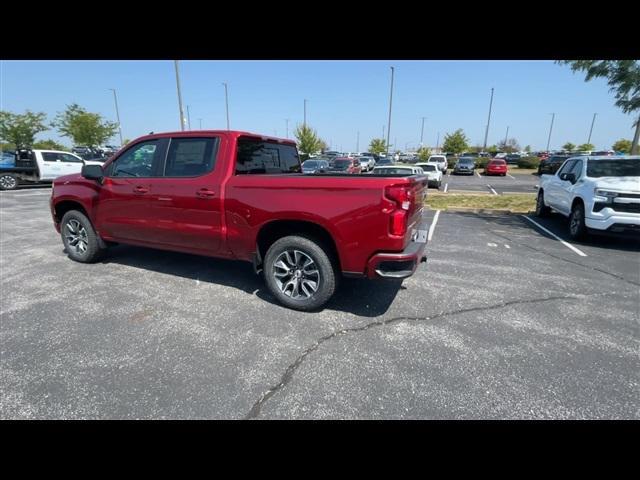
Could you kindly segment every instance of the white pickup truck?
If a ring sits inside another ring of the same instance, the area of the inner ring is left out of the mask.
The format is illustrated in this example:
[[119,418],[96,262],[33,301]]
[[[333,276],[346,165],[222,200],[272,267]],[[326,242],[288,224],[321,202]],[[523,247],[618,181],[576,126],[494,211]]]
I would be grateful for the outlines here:
[[77,155],[69,152],[50,150],[29,150],[25,149],[16,151],[14,162],[10,163],[4,162],[0,167],[0,190],[12,190],[17,188],[20,183],[32,183],[51,182],[60,176],[80,173],[84,164],[101,163],[93,161],[86,161]]
[[569,218],[569,233],[572,238],[579,239],[585,236],[589,229],[601,231],[633,231],[640,232],[640,156],[582,156],[568,158],[554,175],[546,174],[541,176],[536,205],[536,215],[547,216],[551,209]]

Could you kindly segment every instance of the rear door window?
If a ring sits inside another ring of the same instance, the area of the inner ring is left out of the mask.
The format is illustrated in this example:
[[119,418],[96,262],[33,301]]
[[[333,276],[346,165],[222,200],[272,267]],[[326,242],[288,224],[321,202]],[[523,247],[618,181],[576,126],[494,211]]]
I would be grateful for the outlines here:
[[56,162],[60,160],[59,155],[58,153],[52,152],[42,152],[43,161],[48,162]]
[[301,168],[300,161],[296,147],[292,145],[281,144],[248,138],[239,138],[237,148],[236,174],[256,174],[301,173]]

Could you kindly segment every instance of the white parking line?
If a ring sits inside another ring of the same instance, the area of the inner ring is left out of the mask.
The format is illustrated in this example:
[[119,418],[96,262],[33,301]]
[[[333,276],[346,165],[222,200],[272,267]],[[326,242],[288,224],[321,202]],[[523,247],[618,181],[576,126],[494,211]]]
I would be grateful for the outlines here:
[[478,170],[475,170],[475,172],[480,179],[481,177],[481,175],[480,175]]
[[498,193],[490,186],[492,185],[487,184],[487,186],[491,191],[494,195],[498,195]]
[[515,179],[516,178],[511,175],[507,173],[506,175],[511,178],[515,180]]
[[19,194],[15,193],[10,195],[6,195],[6,197],[21,197],[19,198],[34,196],[42,197],[45,196],[49,196],[52,194],[49,192],[37,193],[33,193]]
[[559,241],[568,248],[576,253],[581,256],[586,257],[587,255],[583,252],[577,248],[567,242],[563,240],[552,232],[547,229],[527,216],[521,215],[524,218],[535,225],[542,230],[554,238]]
[[444,189],[444,193],[447,193],[448,187],[448,183],[446,183]]
[[438,220],[440,212],[440,210],[437,210],[435,214],[432,222],[429,229],[428,234],[427,240],[430,241],[432,239],[436,224]]

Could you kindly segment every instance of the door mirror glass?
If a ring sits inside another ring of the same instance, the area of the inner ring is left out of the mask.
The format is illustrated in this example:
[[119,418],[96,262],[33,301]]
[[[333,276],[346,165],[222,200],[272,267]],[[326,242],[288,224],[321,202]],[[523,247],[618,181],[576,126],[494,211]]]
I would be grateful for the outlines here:
[[92,164],[93,165],[85,165],[82,167],[81,174],[84,178],[92,180],[96,180],[101,181],[104,176],[104,174],[101,166]]

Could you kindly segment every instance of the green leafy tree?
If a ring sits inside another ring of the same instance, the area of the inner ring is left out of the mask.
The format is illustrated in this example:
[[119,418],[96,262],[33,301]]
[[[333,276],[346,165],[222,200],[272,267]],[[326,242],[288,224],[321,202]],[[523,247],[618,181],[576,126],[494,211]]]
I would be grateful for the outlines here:
[[127,138],[126,137],[123,141],[123,145],[121,146],[124,146],[131,142],[131,140]]
[[328,150],[328,145],[326,141],[322,139],[319,139],[320,152],[324,152]]
[[431,154],[431,149],[425,146],[421,147],[417,150],[417,155],[420,161],[426,162]]
[[562,147],[562,149],[567,151],[571,151],[575,150],[576,146],[572,143],[570,142],[566,142]]
[[525,145],[524,151],[527,152],[531,152],[531,147],[532,146],[528,145],[526,147]]
[[95,147],[103,144],[110,138],[114,136],[118,129],[117,123],[104,120],[99,114],[88,112],[77,104],[72,104],[63,112],[58,113],[52,125],[64,136],[71,138],[76,145]]
[[631,149],[632,144],[631,140],[625,139],[620,139],[612,145],[612,149],[617,152],[628,153],[632,150]]
[[442,147],[443,151],[450,152],[456,154],[462,153],[468,149],[469,143],[469,139],[464,133],[462,129],[459,129],[454,132],[450,134],[445,134],[444,142]]
[[0,111],[0,140],[11,144],[19,148],[27,148],[32,146],[37,133],[48,130],[46,123],[46,114],[42,112],[36,113],[28,110],[23,114],[16,114],[6,111]]
[[69,149],[67,147],[51,139],[46,139],[48,140],[44,140],[38,141],[33,143],[33,149],[52,150],[58,150],[65,151]]
[[376,138],[375,138],[371,140],[369,147],[369,152],[371,153],[378,154],[378,155],[386,152],[387,148],[386,143],[384,139]]
[[515,138],[511,138],[506,141],[506,143],[503,139],[498,145],[500,151],[508,153],[512,153],[520,150],[520,146]]
[[595,148],[594,144],[586,143],[578,146],[577,149],[580,151],[593,151]]
[[298,144],[298,150],[306,155],[311,155],[321,151],[321,142],[315,130],[309,126],[304,124],[299,124],[296,128],[294,134]]
[[11,143],[4,142],[0,142],[0,151],[14,151],[16,148],[15,144]]
[[640,60],[567,60],[557,62],[563,65],[569,65],[573,71],[586,72],[585,82],[597,78],[606,78],[608,84],[616,99],[615,105],[621,108],[623,112],[634,115],[637,119],[634,123],[635,127],[635,132],[631,148],[631,154],[638,154],[638,144],[640,140]]

